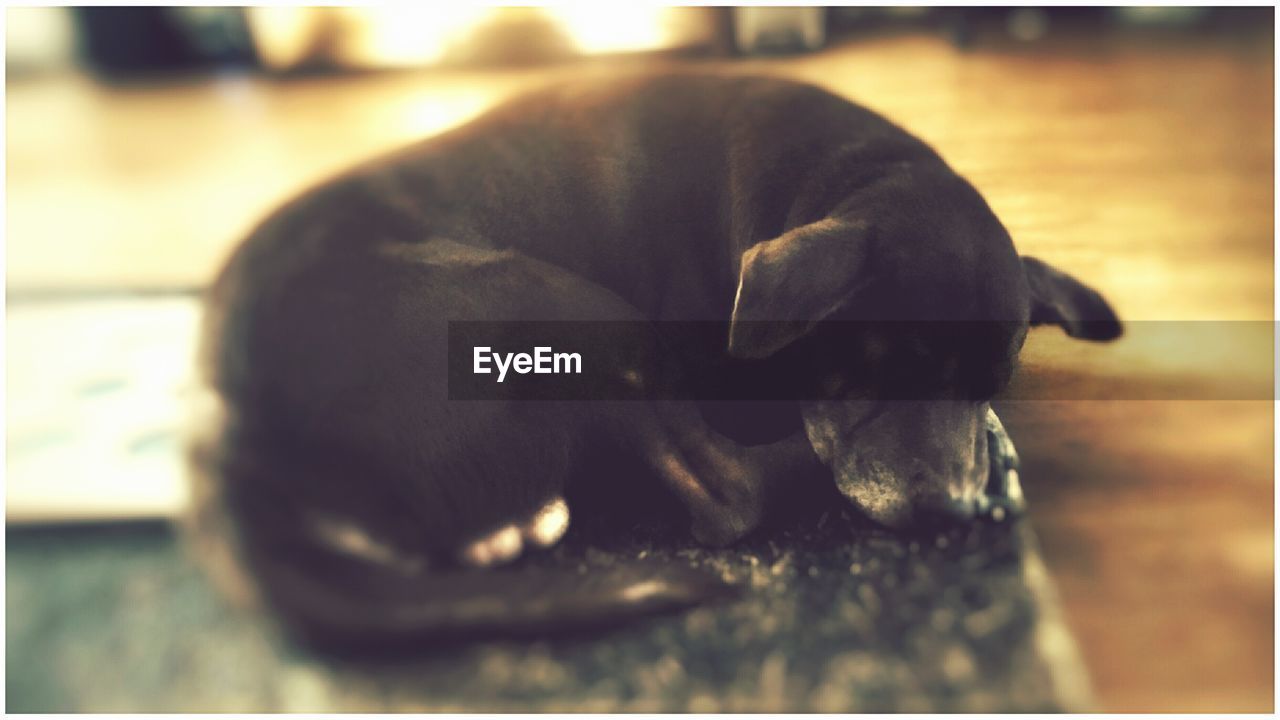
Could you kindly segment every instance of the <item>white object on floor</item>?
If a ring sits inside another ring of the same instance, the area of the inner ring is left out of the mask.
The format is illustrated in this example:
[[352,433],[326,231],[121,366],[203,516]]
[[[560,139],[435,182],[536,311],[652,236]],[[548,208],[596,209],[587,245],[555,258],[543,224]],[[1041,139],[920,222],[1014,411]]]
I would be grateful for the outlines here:
[[11,301],[7,304],[6,353],[6,519],[11,523],[172,517],[183,508],[186,498],[180,430],[185,409],[184,395],[191,391],[199,312],[199,300],[192,296],[128,297]]

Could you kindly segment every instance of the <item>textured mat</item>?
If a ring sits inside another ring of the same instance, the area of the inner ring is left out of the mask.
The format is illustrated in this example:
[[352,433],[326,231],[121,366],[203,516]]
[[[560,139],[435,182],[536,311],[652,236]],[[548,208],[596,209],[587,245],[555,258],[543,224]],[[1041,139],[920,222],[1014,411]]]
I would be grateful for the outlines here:
[[184,553],[169,527],[161,524],[9,530],[7,560],[7,697],[10,711],[426,711],[430,710],[749,711],[1074,711],[1087,706],[1087,686],[1028,528],[1009,522],[977,525],[945,535],[907,540],[870,531],[837,509],[788,519],[790,529],[767,531],[731,550],[708,551],[675,539],[682,534],[669,524],[640,522],[618,527],[580,523],[561,547],[536,562],[577,563],[586,570],[640,555],[706,567],[750,586],[743,599],[591,636],[523,643],[488,643],[424,649],[423,656],[373,664],[319,659],[283,645],[261,619],[225,607]]

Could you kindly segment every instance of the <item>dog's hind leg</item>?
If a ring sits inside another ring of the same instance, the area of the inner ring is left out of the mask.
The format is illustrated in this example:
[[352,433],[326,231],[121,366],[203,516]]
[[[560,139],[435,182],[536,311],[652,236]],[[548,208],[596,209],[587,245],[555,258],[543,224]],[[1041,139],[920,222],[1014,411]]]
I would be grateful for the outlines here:
[[519,634],[608,623],[703,602],[732,591],[717,575],[669,563],[622,562],[586,575],[571,566],[523,565],[484,571],[458,567],[454,560],[479,540],[486,544],[477,564],[493,564],[522,548],[555,542],[569,520],[561,499],[582,449],[593,437],[616,437],[632,430],[625,415],[601,402],[459,402],[449,397],[449,321],[634,320],[640,313],[609,292],[567,271],[514,254],[437,242],[379,246],[300,270],[279,283],[254,277],[254,292],[224,286],[228,294],[208,317],[210,385],[228,400],[213,442],[199,459],[218,504],[204,517],[227,520],[211,530],[227,532],[256,596],[299,638],[334,646],[415,647],[442,635]]

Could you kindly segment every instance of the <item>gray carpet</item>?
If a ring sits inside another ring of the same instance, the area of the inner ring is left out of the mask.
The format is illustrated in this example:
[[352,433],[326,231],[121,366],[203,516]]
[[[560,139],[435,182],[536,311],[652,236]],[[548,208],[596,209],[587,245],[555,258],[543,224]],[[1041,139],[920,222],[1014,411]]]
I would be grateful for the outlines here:
[[1089,693],[1072,642],[1057,614],[1053,592],[1026,523],[988,522],[934,537],[898,538],[867,528],[841,510],[822,510],[786,519],[783,529],[765,530],[732,550],[700,550],[671,524],[638,521],[620,525],[582,523],[545,562],[575,562],[590,568],[637,555],[705,567],[749,586],[742,599],[583,637],[427,648],[421,656],[375,662],[325,660],[286,646],[259,618],[227,609],[187,557],[169,526],[157,524],[8,529],[6,618],[8,711],[543,711],[1046,711],[1086,709]]

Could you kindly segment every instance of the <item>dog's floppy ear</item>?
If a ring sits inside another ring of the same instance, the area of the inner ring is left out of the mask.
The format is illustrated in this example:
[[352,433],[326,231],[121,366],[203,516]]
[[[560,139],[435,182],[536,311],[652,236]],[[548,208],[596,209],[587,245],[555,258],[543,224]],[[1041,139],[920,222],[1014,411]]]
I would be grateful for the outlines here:
[[1099,293],[1070,276],[1033,257],[1022,256],[1022,263],[1030,291],[1031,301],[1030,323],[1034,325],[1053,324],[1061,326],[1070,337],[1101,342],[1112,340],[1122,335],[1123,327],[1115,312]]
[[768,357],[805,334],[818,322],[842,305],[857,289],[866,254],[866,225],[848,220],[826,219],[796,228],[774,239],[759,243],[745,251],[741,260],[739,283],[730,325],[728,351],[732,356],[740,358],[761,358]]

